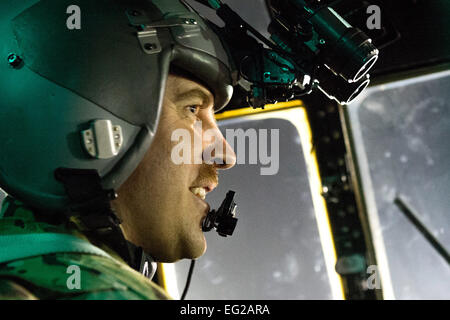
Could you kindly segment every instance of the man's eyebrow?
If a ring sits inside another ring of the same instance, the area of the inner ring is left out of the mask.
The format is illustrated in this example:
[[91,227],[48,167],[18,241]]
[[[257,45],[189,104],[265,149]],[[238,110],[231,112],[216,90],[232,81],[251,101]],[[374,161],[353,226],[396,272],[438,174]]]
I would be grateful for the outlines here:
[[195,88],[190,90],[179,93],[175,96],[175,101],[181,101],[195,98],[199,98],[201,99],[209,105],[213,103],[213,101],[212,97],[202,90],[198,88]]

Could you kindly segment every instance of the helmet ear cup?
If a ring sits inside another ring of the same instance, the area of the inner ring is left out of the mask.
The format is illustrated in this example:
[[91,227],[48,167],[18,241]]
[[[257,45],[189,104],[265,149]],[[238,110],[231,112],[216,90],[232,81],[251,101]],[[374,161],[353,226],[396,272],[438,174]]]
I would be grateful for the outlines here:
[[[114,167],[131,147],[142,128],[131,124],[115,116],[91,102],[74,94],[70,91],[57,85],[26,68],[19,70],[13,70],[7,84],[0,83],[0,95],[4,97],[0,114],[0,137],[8,137],[1,142],[0,163],[0,184],[7,192],[25,202],[40,207],[55,209],[65,205],[65,191],[62,185],[54,179],[53,172],[57,167],[96,169],[104,176],[108,173],[108,167]],[[93,119],[107,119],[122,128],[123,146],[116,157],[109,159],[97,159],[90,156],[83,148],[81,132],[87,129]]]
[[[32,10],[43,11],[39,6],[52,6],[62,1],[18,1],[14,3],[10,1],[3,1],[0,5],[0,35],[0,52],[3,56],[0,71],[0,137],[5,137],[0,143],[0,186],[9,194],[33,207],[44,209],[49,213],[60,210],[70,204],[62,184],[54,179],[55,168],[61,167],[98,170],[106,188],[117,188],[133,171],[150,145],[153,134],[147,125],[135,125],[113,114],[92,101],[70,90],[70,83],[64,86],[42,75],[48,70],[60,72],[70,78],[70,60],[67,68],[58,68],[58,61],[65,58],[57,53],[58,45],[51,42],[46,42],[56,54],[52,57],[39,50],[31,41],[27,41],[28,31],[39,29],[41,19],[37,19]],[[81,131],[88,129],[89,123],[98,119],[106,119],[122,128],[123,146],[117,156],[111,159],[97,159],[89,155],[82,146]],[[84,68],[81,72],[88,82],[91,73]],[[115,90],[100,88],[107,99],[115,98],[104,93]],[[13,53],[23,61],[16,65],[17,60],[10,62]],[[38,65],[38,59],[48,60],[48,65]],[[37,36],[36,42],[45,40]],[[112,85],[106,80],[105,85]]]

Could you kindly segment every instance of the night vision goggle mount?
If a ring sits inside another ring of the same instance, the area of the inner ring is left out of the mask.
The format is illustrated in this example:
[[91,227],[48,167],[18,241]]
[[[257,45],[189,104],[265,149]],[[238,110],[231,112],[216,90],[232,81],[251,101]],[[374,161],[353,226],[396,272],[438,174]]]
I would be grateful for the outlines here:
[[328,97],[342,104],[349,104],[368,86],[370,79],[368,72],[378,59],[378,50],[361,30],[353,27],[331,8],[323,4],[318,0],[265,0],[272,19],[269,25],[270,40],[263,36],[245,21],[227,5],[218,0],[195,0],[214,9],[217,14],[226,24],[223,28],[213,26],[227,43],[241,79],[234,98],[239,103],[243,101],[256,108],[267,104],[296,99],[318,89]]

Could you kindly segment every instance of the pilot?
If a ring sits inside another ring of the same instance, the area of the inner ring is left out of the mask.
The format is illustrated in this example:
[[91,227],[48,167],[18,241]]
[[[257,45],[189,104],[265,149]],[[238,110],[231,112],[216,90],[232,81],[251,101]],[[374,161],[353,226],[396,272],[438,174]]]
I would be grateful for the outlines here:
[[[219,170],[232,168],[237,157],[218,129],[213,113],[226,106],[231,98],[235,81],[227,52],[215,31],[189,6],[178,0],[91,1],[87,0],[19,0],[0,2],[0,53],[4,62],[0,63],[0,186],[9,196],[3,201],[0,217],[0,299],[169,299],[167,293],[151,281],[157,262],[173,262],[183,259],[195,259],[204,254],[207,245],[201,226],[210,210],[204,196],[217,186]],[[187,131],[192,139],[201,139],[201,149],[190,143],[190,157],[204,159],[204,152],[214,144],[222,144],[212,155],[215,161],[174,161],[174,147],[180,142],[173,139],[175,130]],[[77,28],[69,27],[72,19],[79,19]],[[216,132],[214,139],[204,134],[207,130]]]

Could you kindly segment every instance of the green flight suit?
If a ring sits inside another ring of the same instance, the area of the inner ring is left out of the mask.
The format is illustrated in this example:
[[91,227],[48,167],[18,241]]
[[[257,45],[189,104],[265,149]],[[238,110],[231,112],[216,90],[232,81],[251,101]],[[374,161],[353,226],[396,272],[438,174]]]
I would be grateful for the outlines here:
[[[8,196],[3,202],[0,214],[0,241],[10,238],[32,239],[42,237],[44,233],[60,235],[69,237],[96,250],[106,253],[102,255],[89,252],[59,252],[34,255],[0,263],[0,299],[94,299],[98,300],[111,299],[170,299],[166,292],[144,276],[131,268],[113,251],[100,243],[95,243],[95,247],[91,246],[92,239],[88,240],[73,221],[56,225],[44,222],[40,219],[22,203]],[[30,241],[21,245],[31,252],[36,251],[44,245],[38,241]],[[15,250],[13,245],[3,245],[0,249],[3,255],[15,254],[4,250]]]

